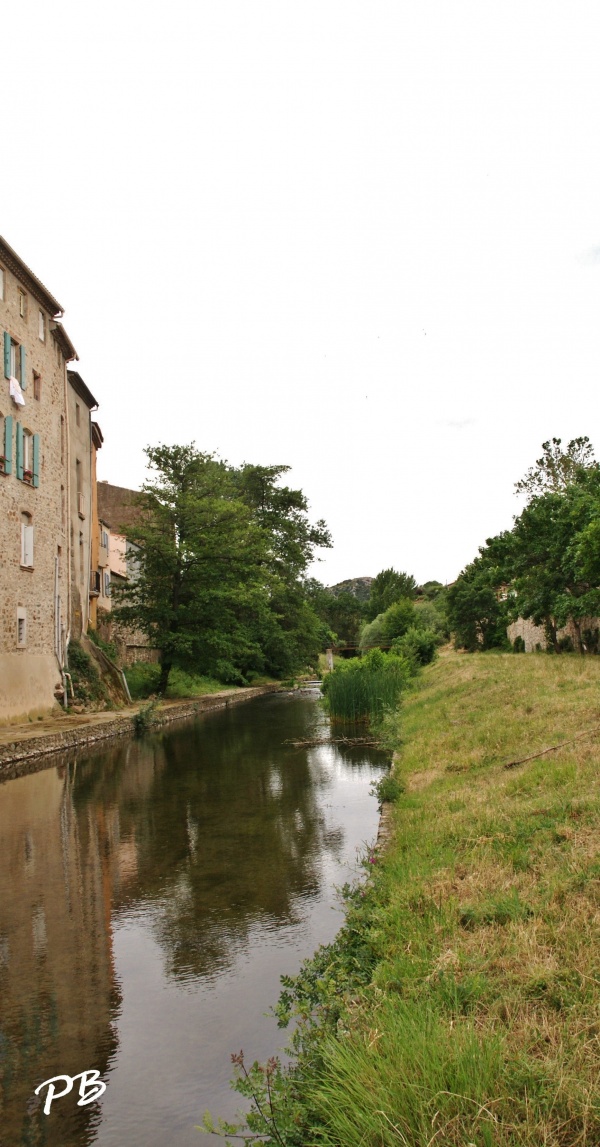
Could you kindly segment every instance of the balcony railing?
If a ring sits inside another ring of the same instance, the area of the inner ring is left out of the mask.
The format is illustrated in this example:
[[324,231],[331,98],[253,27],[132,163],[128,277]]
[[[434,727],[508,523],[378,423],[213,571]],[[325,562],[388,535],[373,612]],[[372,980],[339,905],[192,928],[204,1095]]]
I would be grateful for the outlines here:
[[90,576],[90,593],[94,595],[99,595],[100,593],[101,582],[100,580],[101,574],[97,571],[91,571]]

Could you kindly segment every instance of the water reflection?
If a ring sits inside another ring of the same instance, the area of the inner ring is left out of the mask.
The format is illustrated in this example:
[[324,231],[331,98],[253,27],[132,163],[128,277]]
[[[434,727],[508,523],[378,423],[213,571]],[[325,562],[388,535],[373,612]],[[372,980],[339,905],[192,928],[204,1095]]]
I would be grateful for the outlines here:
[[[306,740],[327,728],[315,699],[267,698],[218,713],[139,742],[129,741],[0,787],[0,1026],[1,1132],[7,1144],[83,1145],[205,1142],[192,1128],[205,1105],[218,1106],[229,1075],[228,1055],[245,1032],[254,1041],[253,1056],[271,1051],[274,1025],[261,1014],[276,999],[279,974],[296,969],[302,957],[333,935],[339,923],[331,915],[332,881],[343,879],[356,845],[373,835],[377,812],[367,796],[369,779],[386,761],[372,751],[284,746],[284,740]],[[36,1084],[57,1074],[75,1074],[91,1067],[99,1068],[110,1085],[102,1101],[79,1109],[75,1094],[53,1104],[49,1117],[32,1097]]]

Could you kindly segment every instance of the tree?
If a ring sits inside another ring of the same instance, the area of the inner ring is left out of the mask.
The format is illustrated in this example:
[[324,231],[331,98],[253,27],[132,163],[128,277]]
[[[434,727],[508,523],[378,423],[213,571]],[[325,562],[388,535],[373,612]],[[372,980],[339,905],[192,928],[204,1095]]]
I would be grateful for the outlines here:
[[282,465],[266,467],[246,463],[232,475],[242,501],[248,506],[265,539],[267,557],[266,562],[270,577],[269,618],[263,617],[256,637],[264,646],[266,670],[275,675],[288,675],[305,665],[314,664],[329,635],[310,599],[306,571],[318,548],[331,548],[331,537],[324,521],[320,520],[313,524],[309,521],[307,500],[302,491],[278,484],[281,476],[290,471],[290,467]]
[[447,598],[447,613],[449,626],[454,634],[455,645],[471,652],[506,646],[507,608],[505,602],[500,600],[498,590],[502,577],[483,550],[480,556],[467,566],[453,585],[449,587]]
[[[551,490],[534,498],[516,520],[512,531],[488,543],[504,572],[504,578],[512,583],[512,614],[533,619],[534,624],[544,625],[549,643],[558,651],[557,629],[571,619],[577,632],[581,618],[597,614],[600,604],[600,550],[597,544],[600,513],[600,467],[576,467],[569,483],[561,489]],[[580,648],[582,635],[578,632]]]
[[321,625],[307,600],[301,576],[317,545],[331,544],[324,522],[311,527],[306,518],[306,501],[301,492],[276,487],[277,479],[288,467],[244,467],[237,471],[213,455],[201,453],[191,446],[151,447],[145,451],[156,480],[145,482],[140,496],[141,520],[129,537],[141,547],[138,576],[121,589],[115,613],[124,623],[141,629],[160,652],[161,672],[159,690],[165,692],[171,667],[177,665],[227,681],[247,681],[248,674],[293,672],[316,656],[321,640]]
[[367,611],[368,620],[373,621],[379,614],[384,612],[393,604],[402,598],[414,598],[416,590],[416,582],[413,576],[403,572],[398,572],[393,568],[389,568],[382,571],[373,579]]
[[306,583],[308,597],[311,605],[323,623],[331,644],[346,645],[354,645],[358,643],[358,634],[360,625],[364,618],[364,608],[354,594],[346,591],[335,594],[314,579],[309,579]]
[[561,450],[561,438],[554,438],[542,444],[542,456],[515,485],[516,493],[525,493],[530,499],[548,492],[558,493],[576,480],[579,470],[599,467],[594,460],[593,448],[588,437],[584,436],[569,441],[566,451]]
[[246,666],[261,662],[261,649],[247,622],[264,611],[269,582],[265,575],[266,553],[265,539],[250,510],[239,498],[228,466],[211,455],[199,453],[194,446],[149,447],[146,451],[150,467],[157,479],[144,483],[140,499],[142,516],[129,537],[141,547],[137,577],[120,589],[115,613],[122,622],[141,629],[160,653],[161,673],[159,691],[166,691],[170,669],[174,664],[234,680]]

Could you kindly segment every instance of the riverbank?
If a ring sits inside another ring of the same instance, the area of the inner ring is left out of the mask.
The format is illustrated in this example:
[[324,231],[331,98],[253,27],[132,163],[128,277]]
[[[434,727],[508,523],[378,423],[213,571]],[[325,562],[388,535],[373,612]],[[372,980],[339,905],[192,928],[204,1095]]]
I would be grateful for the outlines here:
[[598,765],[600,658],[447,653],[426,670],[406,698],[392,731],[396,744],[395,775],[403,790],[386,816],[390,831],[385,849],[365,861],[373,876],[366,886],[349,894],[347,920],[334,945],[319,951],[287,989],[282,1015],[294,1010],[301,1016],[295,1039],[299,1056],[294,1073],[285,1081],[277,1118],[286,1135],[282,1143],[334,1147],[466,1147],[570,1147],[600,1143],[600,772]]
[[[53,762],[46,759],[57,753],[117,737],[133,736],[135,732],[135,717],[148,703],[140,702],[121,710],[111,710],[81,714],[57,713],[38,722],[27,722],[0,727],[0,780],[12,778],[49,766]],[[237,704],[279,689],[279,684],[269,684],[253,687],[235,688],[191,698],[166,700],[159,703],[152,714],[152,727],[156,728],[177,721],[196,716],[206,711]]]

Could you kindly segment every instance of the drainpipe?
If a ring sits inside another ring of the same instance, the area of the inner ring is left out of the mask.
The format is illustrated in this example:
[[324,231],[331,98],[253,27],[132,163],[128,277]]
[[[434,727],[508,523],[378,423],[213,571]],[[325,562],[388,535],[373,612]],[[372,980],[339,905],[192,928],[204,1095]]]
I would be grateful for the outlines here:
[[[73,361],[63,359],[64,385],[65,433],[66,485],[67,520],[66,526],[67,540],[67,567],[66,571],[67,591],[67,630],[64,648],[62,652],[62,670],[68,664],[67,657],[71,633],[71,578],[72,574],[71,515],[71,479],[70,464],[71,458],[68,401],[67,361]],[[64,686],[66,698],[66,680]]]

